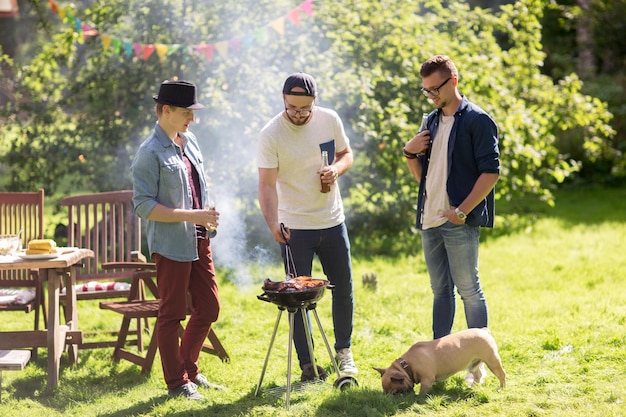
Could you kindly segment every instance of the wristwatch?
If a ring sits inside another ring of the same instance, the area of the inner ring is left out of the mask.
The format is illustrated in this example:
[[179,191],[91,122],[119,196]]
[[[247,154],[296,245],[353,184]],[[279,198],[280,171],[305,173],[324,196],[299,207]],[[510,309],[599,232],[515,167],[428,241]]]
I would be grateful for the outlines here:
[[455,212],[457,216],[460,220],[465,220],[467,217],[467,215],[462,211],[458,208],[457,209],[456,207]]

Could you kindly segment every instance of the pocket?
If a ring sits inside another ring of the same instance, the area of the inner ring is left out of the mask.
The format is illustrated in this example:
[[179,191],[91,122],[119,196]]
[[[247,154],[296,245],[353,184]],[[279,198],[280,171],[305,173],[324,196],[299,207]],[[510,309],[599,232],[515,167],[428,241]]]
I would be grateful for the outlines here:
[[180,172],[181,168],[179,164],[175,163],[169,163],[165,162],[167,163],[163,163],[161,167],[161,171],[165,174],[177,174]]
[[320,144],[319,147],[320,147],[320,151],[327,151],[329,160],[329,164],[332,164],[334,160],[335,152],[335,141],[336,140],[332,139],[328,141]]
[[179,191],[184,185],[184,178],[186,174],[183,170],[183,168],[180,164],[164,162],[161,166],[160,173],[160,180],[159,193],[164,193],[170,195],[170,198],[174,198],[173,195],[179,193]]

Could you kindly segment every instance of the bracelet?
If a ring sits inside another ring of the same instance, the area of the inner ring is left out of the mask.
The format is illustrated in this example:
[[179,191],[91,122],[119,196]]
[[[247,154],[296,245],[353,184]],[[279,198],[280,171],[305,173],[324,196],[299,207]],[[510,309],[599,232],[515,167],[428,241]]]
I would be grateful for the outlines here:
[[403,155],[404,153],[405,158],[410,159],[417,159],[417,154],[409,153],[404,147],[403,151]]

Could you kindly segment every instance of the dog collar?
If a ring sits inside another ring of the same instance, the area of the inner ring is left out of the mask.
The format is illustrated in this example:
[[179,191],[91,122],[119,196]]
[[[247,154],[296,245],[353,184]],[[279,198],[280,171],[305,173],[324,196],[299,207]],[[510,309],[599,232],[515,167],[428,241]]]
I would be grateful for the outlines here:
[[409,365],[404,358],[401,357],[397,359],[402,369],[406,372],[409,377],[409,378],[415,385],[415,382],[413,378],[413,373]]

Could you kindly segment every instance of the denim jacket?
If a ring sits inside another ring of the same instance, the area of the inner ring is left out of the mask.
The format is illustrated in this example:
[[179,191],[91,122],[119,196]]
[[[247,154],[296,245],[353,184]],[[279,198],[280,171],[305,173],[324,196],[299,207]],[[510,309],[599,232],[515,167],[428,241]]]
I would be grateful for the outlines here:
[[[455,120],[449,137],[448,150],[448,168],[447,191],[450,203],[454,207],[459,206],[470,193],[479,176],[483,173],[500,173],[500,168],[497,126],[490,116],[482,109],[468,100],[464,95],[461,104],[455,113]],[[481,202],[467,215],[466,224],[472,226],[493,227],[495,211],[495,193],[493,188],[486,198]],[[431,145],[426,154],[419,157],[422,164],[422,171],[418,196],[417,227],[421,230],[423,213],[426,196],[426,184],[430,159]],[[442,110],[438,109],[429,115],[427,126],[430,131],[431,140],[435,138],[440,119],[439,116]]]
[[[157,123],[153,132],[140,146],[131,165],[133,181],[133,202],[135,214],[145,220],[158,203],[170,208],[192,209],[192,192],[181,151],[166,134]],[[196,230],[195,224],[190,222],[162,222],[146,220],[147,242],[150,254],[157,253],[171,260],[182,262],[198,260]],[[204,174],[202,155],[195,135],[190,132],[180,133],[186,155],[199,174],[203,203],[206,195],[206,180]]]

